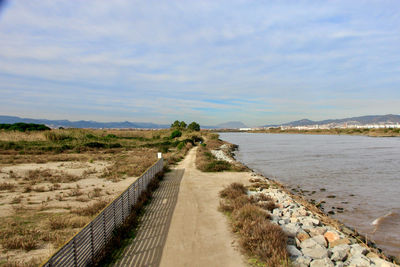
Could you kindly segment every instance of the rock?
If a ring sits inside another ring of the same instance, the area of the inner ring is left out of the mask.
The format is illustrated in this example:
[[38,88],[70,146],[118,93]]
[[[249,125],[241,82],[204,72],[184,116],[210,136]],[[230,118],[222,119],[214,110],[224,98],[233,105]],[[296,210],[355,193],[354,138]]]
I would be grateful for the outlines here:
[[347,238],[342,238],[344,239],[339,239],[329,243],[329,247],[331,248],[335,247],[339,245],[345,244],[350,245],[351,243],[349,239]]
[[297,258],[296,259],[293,263],[293,266],[296,267],[308,267],[311,261],[311,258],[307,257],[301,256]]
[[346,244],[343,244],[336,246],[332,249],[332,253],[331,260],[336,261],[342,261],[346,260],[348,254],[350,250],[350,246]]
[[332,261],[328,258],[324,258],[322,259],[318,259],[314,260],[310,263],[310,267],[333,267],[335,266]]
[[311,238],[316,241],[319,244],[324,247],[327,247],[327,242],[323,235],[318,235]]
[[288,245],[287,248],[287,250],[290,256],[298,257],[303,255],[301,251],[296,248],[296,247],[292,245]]
[[371,263],[369,259],[366,256],[362,255],[358,255],[351,257],[348,262],[348,266],[351,267],[366,267],[372,265],[369,263]]
[[369,258],[379,258],[379,257],[376,253],[372,252],[369,252],[369,254],[368,252],[366,256]]
[[316,228],[311,228],[309,232],[309,233],[311,237],[319,235],[323,235],[325,234],[327,230],[323,227],[314,227]]
[[[315,245],[315,246],[302,249],[304,256],[307,256],[313,259],[322,259],[327,257],[328,255],[327,249],[318,244]],[[310,238],[309,240],[311,240]]]
[[396,265],[394,264],[384,260],[380,258],[374,258],[370,260],[378,267],[396,267]]
[[282,225],[282,229],[287,235],[291,237],[295,237],[300,228],[298,225],[291,223],[289,223],[285,225]]
[[305,248],[309,248],[313,247],[318,244],[314,239],[308,239],[304,240],[303,242],[301,242],[300,246],[303,250]]
[[357,254],[366,255],[368,252],[368,250],[364,247],[359,244],[354,244],[349,247],[351,247],[350,252],[351,255],[359,255]]
[[335,267],[344,267],[345,266],[343,262],[339,261],[338,261],[336,262],[335,263]]
[[329,243],[333,242],[334,241],[339,240],[340,238],[339,234],[335,231],[330,230],[328,231],[324,234],[324,236]]
[[304,231],[300,232],[299,232],[296,237],[297,237],[297,239],[301,242],[302,242],[310,238],[310,235],[308,234]]

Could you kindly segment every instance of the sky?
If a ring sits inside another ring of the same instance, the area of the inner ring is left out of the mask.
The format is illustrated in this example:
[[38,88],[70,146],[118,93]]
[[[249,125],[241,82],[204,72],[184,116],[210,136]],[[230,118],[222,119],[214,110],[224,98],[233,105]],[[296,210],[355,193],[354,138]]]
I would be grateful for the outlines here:
[[400,0],[350,1],[281,1],[237,0],[219,1],[215,0],[189,1],[75,0],[0,0],[0,114],[34,118],[81,120],[169,123],[175,120],[196,121],[204,125],[213,125],[228,121],[241,121],[250,126],[280,123],[306,118],[316,120],[378,114],[400,114]]

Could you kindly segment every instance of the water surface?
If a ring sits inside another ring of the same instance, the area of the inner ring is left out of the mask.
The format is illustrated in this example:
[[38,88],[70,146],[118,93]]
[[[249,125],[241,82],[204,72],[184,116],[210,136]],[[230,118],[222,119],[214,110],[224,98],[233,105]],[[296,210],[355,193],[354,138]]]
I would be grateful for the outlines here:
[[[239,151],[235,154],[238,160],[267,177],[272,178],[281,182],[290,188],[300,188],[307,191],[306,197],[318,201],[326,201],[324,208],[326,212],[332,211],[336,213],[332,216],[353,227],[373,240],[382,248],[390,254],[399,256],[400,252],[400,138],[376,138],[361,136],[335,135],[268,134],[238,133],[220,133],[221,139],[239,145]],[[343,213],[338,213],[338,207],[344,209]],[[335,198],[328,198],[328,196],[335,196]]]

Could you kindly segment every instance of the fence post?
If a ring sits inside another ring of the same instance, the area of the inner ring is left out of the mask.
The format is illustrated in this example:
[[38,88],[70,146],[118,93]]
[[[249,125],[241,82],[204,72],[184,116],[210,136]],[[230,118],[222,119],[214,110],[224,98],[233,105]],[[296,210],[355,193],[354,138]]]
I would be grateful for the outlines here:
[[73,245],[74,261],[74,265],[77,266],[78,266],[77,259],[76,243],[76,241],[74,237],[72,241]]
[[114,200],[112,207],[113,205],[113,214],[114,226],[114,230],[116,227],[116,215],[115,206],[115,202]]
[[106,238],[107,240],[106,233],[106,228],[105,213],[105,209],[103,212],[103,229],[104,241],[104,245],[105,247],[107,242]]
[[95,253],[94,250],[94,242],[93,227],[93,220],[90,224],[90,230],[91,246],[91,261],[93,264],[94,260]]
[[125,215],[124,208],[124,195],[126,194],[122,194],[121,198],[122,196],[122,220],[121,224],[124,222],[125,218],[124,213]]

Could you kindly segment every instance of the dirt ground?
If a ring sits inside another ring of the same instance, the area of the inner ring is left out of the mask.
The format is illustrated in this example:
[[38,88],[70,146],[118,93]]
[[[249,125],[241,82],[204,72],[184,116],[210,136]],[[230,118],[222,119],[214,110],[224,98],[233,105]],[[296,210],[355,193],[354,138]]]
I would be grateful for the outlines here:
[[[88,222],[94,214],[85,214],[73,212],[82,208],[88,208],[99,203],[103,205],[113,199],[130,185],[138,177],[128,177],[115,182],[102,177],[103,173],[111,163],[106,161],[83,162],[79,161],[50,162],[41,164],[32,163],[22,164],[0,164],[0,235],[1,239],[0,250],[0,265],[9,259],[14,262],[25,262],[31,260],[36,263],[48,256],[60,245]],[[27,240],[33,244],[31,248],[21,249]],[[22,238],[21,244],[13,243],[15,238]],[[57,223],[60,219],[65,221],[65,224]]]
[[185,159],[175,168],[184,171],[183,177],[180,185],[177,203],[172,218],[165,245],[162,254],[160,266],[170,267],[175,266],[247,266],[245,257],[241,255],[238,246],[235,242],[235,236],[230,232],[227,218],[222,213],[218,211],[219,201],[218,193],[223,187],[235,182],[240,182],[248,185],[251,172],[231,172],[207,173],[197,170],[195,166],[196,148],[193,148],[189,153]]

